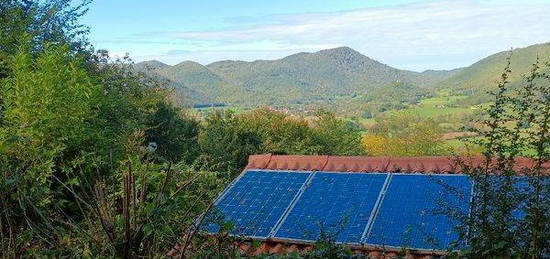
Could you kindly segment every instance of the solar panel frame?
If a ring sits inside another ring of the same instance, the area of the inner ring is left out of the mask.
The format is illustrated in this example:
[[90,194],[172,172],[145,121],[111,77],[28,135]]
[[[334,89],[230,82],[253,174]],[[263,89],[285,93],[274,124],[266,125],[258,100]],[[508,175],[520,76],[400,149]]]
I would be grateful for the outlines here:
[[[474,187],[469,176],[464,174],[433,174],[411,173],[389,173],[391,177],[387,187],[389,188],[394,175],[401,176],[401,175],[406,176],[425,176],[427,177],[432,176],[455,177],[466,177],[470,182],[470,193],[469,191],[470,196],[469,201],[470,203],[473,196]],[[382,247],[393,249],[401,249],[405,247],[401,246],[397,246],[381,244],[370,243],[366,240],[368,240],[373,229],[376,219],[379,215],[380,208],[383,205],[384,197],[383,197],[379,208],[377,208],[376,215],[372,225],[368,227],[370,227],[367,234],[362,241],[363,246]],[[405,248],[414,250],[425,251],[434,251],[435,248],[424,248],[418,247],[408,246]],[[468,214],[470,214],[470,207],[468,202]]]
[[215,206],[219,204],[219,203],[235,185],[249,170],[243,170],[236,178],[232,180],[230,184],[226,187],[222,193],[220,193],[216,199],[213,205]]
[[[315,173],[318,175],[321,174],[331,174],[354,175],[384,175],[385,178],[380,190],[376,196],[375,204],[374,204],[372,209],[370,210],[369,217],[364,230],[361,232],[359,241],[355,242],[335,241],[335,243],[339,244],[360,245],[362,244],[361,240],[362,240],[365,233],[366,229],[371,223],[374,219],[375,209],[377,205],[381,200],[381,193],[388,183],[389,185],[389,179],[390,175],[389,173],[369,172],[330,172],[320,171]],[[279,240],[287,241],[300,242],[315,242],[317,241],[312,239],[298,238],[293,238],[276,236],[277,232],[274,232],[272,238]],[[283,220],[277,230],[284,224]],[[289,210],[288,213],[289,214],[293,211]],[[286,219],[287,215],[284,217],[286,221]],[[315,177],[311,177],[312,180]],[[299,200],[295,201],[298,202]]]
[[378,212],[382,202],[386,193],[392,177],[392,173],[387,173],[387,177],[382,187],[377,200],[374,207],[368,222],[363,232],[360,243],[363,244],[367,237],[369,236],[376,218]]
[[306,180],[296,195],[279,219],[276,224],[272,229],[268,236],[269,237],[274,237],[277,232],[280,228],[288,216],[290,212],[294,207],[302,195],[309,184],[311,184],[312,179],[316,176],[316,172],[312,172]]
[[[268,172],[274,173],[272,172],[285,173],[297,173],[308,174],[308,177],[304,181],[298,190],[289,204],[285,208],[282,214],[276,222],[277,224],[285,214],[288,209],[293,203],[292,203],[302,191],[313,173],[312,171],[302,171],[280,170],[275,170],[253,169],[245,169],[232,181],[216,199],[214,203],[214,207],[219,205],[222,200],[227,196],[236,185],[247,173],[254,172]],[[267,232],[269,233],[265,236],[249,235],[244,235],[249,238],[256,239],[264,239],[268,238],[271,232],[276,225],[276,224]],[[229,233],[229,236],[240,236],[240,235]],[[213,234],[213,231],[205,230],[209,233]],[[207,216],[208,212],[203,216]],[[205,228],[205,225],[200,226]]]

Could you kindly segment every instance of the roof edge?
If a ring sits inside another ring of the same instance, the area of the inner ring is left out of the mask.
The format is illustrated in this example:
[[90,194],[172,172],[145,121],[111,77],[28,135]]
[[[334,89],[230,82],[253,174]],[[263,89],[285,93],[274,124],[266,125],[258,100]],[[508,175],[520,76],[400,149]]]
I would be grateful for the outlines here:
[[[421,173],[458,174],[462,173],[462,166],[456,161],[459,157],[445,156],[394,157],[344,156],[310,155],[284,155],[259,154],[249,156],[248,164],[245,169],[283,170],[296,171],[314,171],[337,172],[390,172],[413,173]],[[514,169],[519,173],[526,168],[532,168],[537,165],[534,160],[526,157],[517,157]],[[466,166],[480,166],[484,164],[485,160],[483,156],[460,157]],[[542,171],[544,176],[550,175],[550,163],[544,163]]]

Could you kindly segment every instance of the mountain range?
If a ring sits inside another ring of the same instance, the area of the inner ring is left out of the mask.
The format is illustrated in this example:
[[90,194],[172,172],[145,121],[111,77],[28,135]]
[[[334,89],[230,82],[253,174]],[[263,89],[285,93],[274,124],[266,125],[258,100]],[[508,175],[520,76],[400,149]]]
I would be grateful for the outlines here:
[[[419,72],[397,69],[370,58],[348,47],[340,47],[311,53],[299,53],[275,60],[259,60],[251,62],[226,60],[212,63],[205,66],[193,61],[185,61],[172,66],[156,61],[147,61],[135,64],[135,69],[167,81],[173,87],[185,98],[186,104],[219,103],[234,105],[252,106],[298,104],[325,102],[339,97],[362,96],[383,87],[394,84],[403,84],[423,92],[428,90],[446,88],[459,93],[473,95],[489,88],[500,77],[511,51],[504,51],[485,58],[468,67],[449,70],[430,70]],[[513,80],[521,80],[521,74],[529,71],[531,65],[538,58],[543,61],[550,59],[550,42],[513,50],[512,59]]]

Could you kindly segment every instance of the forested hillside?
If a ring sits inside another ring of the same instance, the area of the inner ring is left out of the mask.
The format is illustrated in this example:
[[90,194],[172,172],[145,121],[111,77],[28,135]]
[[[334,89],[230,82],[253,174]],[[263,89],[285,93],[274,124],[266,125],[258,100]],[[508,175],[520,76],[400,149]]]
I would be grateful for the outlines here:
[[462,90],[472,90],[477,91],[482,90],[486,90],[499,79],[498,72],[502,70],[506,65],[508,56],[511,58],[511,69],[514,73],[509,78],[512,82],[520,80],[524,74],[528,73],[534,60],[539,59],[541,63],[550,60],[550,43],[544,43],[516,49],[500,52],[487,57],[463,69],[441,83],[442,86],[451,87]]
[[[531,68],[531,61],[539,58],[541,63],[550,59],[550,44],[546,43],[498,53],[483,59],[468,67],[449,70],[427,70],[421,73],[396,69],[365,56],[350,48],[344,47],[324,50],[313,53],[299,53],[277,60],[260,60],[251,62],[239,61],[220,61],[204,66],[196,62],[188,61],[172,66],[156,61],[147,61],[136,64],[135,69],[166,81],[180,95],[174,100],[181,100],[182,105],[202,107],[217,103],[236,109],[268,106],[289,111],[293,114],[310,115],[317,109],[322,108],[331,110],[341,116],[353,118],[366,119],[383,115],[383,112],[412,109],[432,117],[442,115],[447,116],[443,121],[458,125],[462,117],[469,116],[480,105],[488,102],[488,91],[495,88],[499,72],[505,67],[507,58],[511,56],[511,74],[509,79],[513,85],[519,84],[523,74],[527,73]],[[432,106],[422,104],[438,103]]]
[[252,62],[236,61],[220,61],[204,66],[194,62],[186,61],[174,66],[148,62],[139,63],[135,65],[139,70],[150,64],[150,72],[154,75],[158,75],[171,81],[182,87],[186,87],[203,93],[214,100],[234,105],[269,105],[296,104],[316,102],[326,102],[338,96],[347,96],[367,94],[374,88],[396,83],[402,83],[422,88],[429,87],[453,74],[455,71],[428,71],[421,73],[396,69],[369,58],[354,50],[346,47],[342,47],[311,53],[299,53],[277,60],[261,60]]
[[449,89],[458,95],[462,95],[473,96],[478,100],[483,97],[486,99],[488,90],[495,89],[496,82],[499,78],[499,74],[507,63],[507,58],[510,58],[511,62],[510,69],[514,72],[510,74],[509,80],[513,85],[517,85],[522,80],[522,76],[526,74],[532,69],[533,61],[539,60],[541,64],[550,60],[550,43],[544,43],[497,53],[483,59],[467,67],[440,83],[437,87]]

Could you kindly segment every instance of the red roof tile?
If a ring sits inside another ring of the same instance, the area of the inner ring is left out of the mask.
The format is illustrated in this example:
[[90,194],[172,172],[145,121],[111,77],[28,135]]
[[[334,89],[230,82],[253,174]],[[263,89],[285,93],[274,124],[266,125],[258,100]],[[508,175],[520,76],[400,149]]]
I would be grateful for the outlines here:
[[329,156],[303,156],[299,155],[295,156],[283,155],[274,155],[276,156],[271,156],[270,160],[265,169],[280,170],[306,171],[321,171],[325,166],[327,162]]
[[[255,240],[260,243],[257,245],[253,245],[253,240],[249,239],[247,240],[237,241],[234,245],[242,255],[251,256],[257,256],[269,254],[286,254],[297,253],[302,255],[314,250],[314,244],[303,242],[293,242],[274,240]],[[355,254],[360,254],[368,256],[370,258],[385,259],[394,258],[401,253],[405,252],[405,258],[416,259],[423,259],[439,257],[443,256],[445,253],[444,251],[424,250],[408,250],[404,251],[400,248],[387,248],[376,246],[350,245],[349,248]],[[167,254],[168,256],[174,258],[178,258],[181,253],[182,246],[178,245]]]
[[457,167],[450,157],[433,156],[429,157],[391,157],[390,162],[389,171],[400,171],[406,173],[420,173],[424,172],[439,173],[457,173],[458,170]]
[[390,157],[373,157],[351,156],[330,156],[326,165],[321,171],[349,172],[382,172],[387,171],[390,161]]
[[259,169],[263,169],[267,168],[267,167],[272,155],[270,154],[264,154],[262,155],[253,155],[249,156],[248,164],[246,168],[248,169],[252,168]]
[[[442,156],[406,157],[377,157],[355,156],[331,156],[281,155],[261,154],[263,155],[251,155],[246,169],[288,170],[299,171],[321,171],[344,172],[394,172],[398,171],[402,173],[461,173],[461,166],[456,163],[452,157]],[[534,161],[528,158],[521,157],[516,159],[515,169],[519,174],[523,168],[531,168],[535,165]],[[484,158],[480,156],[474,157],[464,157],[463,160],[467,165],[474,166],[482,165],[484,162]],[[550,163],[543,164],[543,174],[550,175]]]

